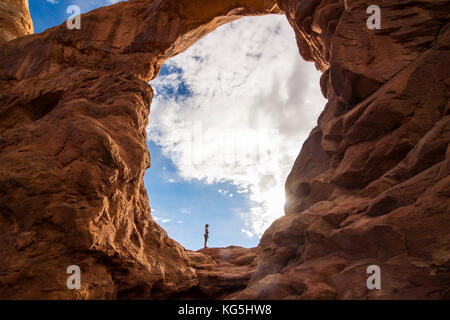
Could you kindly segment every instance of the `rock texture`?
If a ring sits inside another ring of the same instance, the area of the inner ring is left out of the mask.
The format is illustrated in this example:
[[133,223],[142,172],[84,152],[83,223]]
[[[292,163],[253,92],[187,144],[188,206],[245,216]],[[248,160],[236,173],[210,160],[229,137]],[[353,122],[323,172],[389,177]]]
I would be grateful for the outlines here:
[[[64,24],[37,35],[13,39],[31,32],[28,11],[0,9],[1,21],[15,21],[6,28],[1,24],[0,59],[0,298],[128,299],[197,298],[278,299],[372,299],[387,298],[450,299],[450,275],[450,154],[449,61],[450,38],[448,1],[432,0],[417,1],[399,0],[381,1],[382,27],[379,31],[366,28],[368,0],[217,0],[131,0],[83,14],[81,30],[68,30]],[[300,54],[322,71],[321,88],[328,103],[300,153],[286,182],[286,215],[278,220],[265,232],[258,249],[227,248],[190,252],[174,241],[152,219],[143,180],[144,171],[150,164],[145,132],[153,92],[147,82],[156,76],[163,63],[218,26],[245,15],[261,15],[284,12],[295,32]],[[382,274],[382,290],[368,290],[366,286],[366,267],[372,264],[380,265]],[[66,268],[74,264],[82,268],[82,290],[68,290]],[[17,11],[26,19],[17,26]]]
[[[449,66],[450,50],[449,9],[447,1],[382,1],[380,5],[382,17],[382,30],[369,30],[366,26],[368,1],[303,1],[279,1],[296,33],[299,49],[304,59],[315,62],[316,67],[323,72],[321,87],[328,102],[298,157],[286,182],[286,215],[274,223],[265,233],[260,243],[260,263],[249,288],[238,296],[242,298],[258,297],[262,281],[289,284],[291,288],[279,298],[308,299],[363,299],[392,298],[433,299],[450,298],[450,151]],[[366,267],[373,264],[381,266],[382,290],[368,290],[366,286]]]
[[241,291],[246,288],[255,271],[258,261],[258,248],[252,248],[249,249],[235,246],[231,246],[226,248],[209,248],[200,250],[197,252],[188,251],[187,254],[192,267],[195,269],[198,277],[198,285],[194,286],[187,292],[181,292],[169,298],[175,299],[231,299]]
[[30,15],[28,7],[28,0],[3,0],[0,4],[0,45],[11,40],[27,35],[33,34],[33,24]]
[[[213,6],[209,1],[151,1],[135,0],[96,10],[81,17],[81,30],[68,30],[64,24],[37,35],[9,41],[0,47],[0,294],[0,298],[61,298],[65,299],[130,298],[165,298],[198,286],[198,276],[183,247],[174,241],[152,220],[143,178],[144,172],[151,165],[146,143],[146,130],[153,91],[147,82],[155,77],[165,60],[181,51],[219,25],[249,14],[264,14],[279,11],[274,1],[216,1]],[[81,266],[82,290],[67,290],[67,267],[71,265]]]

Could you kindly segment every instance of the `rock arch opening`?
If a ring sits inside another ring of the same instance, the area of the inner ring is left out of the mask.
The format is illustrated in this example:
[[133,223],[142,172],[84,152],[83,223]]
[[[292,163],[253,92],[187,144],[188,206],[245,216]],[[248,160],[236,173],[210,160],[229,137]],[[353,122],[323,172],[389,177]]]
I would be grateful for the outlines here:
[[151,108],[149,131],[152,165],[145,177],[153,217],[168,231],[170,236],[189,249],[200,249],[203,244],[203,226],[209,222],[211,229],[210,246],[223,247],[228,245],[257,246],[260,236],[273,221],[284,213],[284,183],[298,153],[298,149],[314,126],[325,103],[319,85],[320,74],[311,63],[302,61],[297,49],[294,32],[283,15],[271,15],[263,17],[246,17],[222,26],[200,40],[184,52],[169,60],[163,68],[161,75],[150,83],[156,92]]

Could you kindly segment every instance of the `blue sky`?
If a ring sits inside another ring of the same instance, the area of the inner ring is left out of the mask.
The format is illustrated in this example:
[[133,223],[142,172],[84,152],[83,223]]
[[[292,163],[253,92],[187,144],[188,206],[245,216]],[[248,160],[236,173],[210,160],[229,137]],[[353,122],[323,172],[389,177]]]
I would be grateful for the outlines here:
[[[258,237],[249,238],[246,234],[241,232],[243,222],[241,215],[250,209],[252,203],[245,194],[239,193],[235,185],[227,181],[209,184],[197,179],[187,180],[180,177],[177,166],[171,161],[170,157],[164,156],[161,151],[161,147],[152,141],[148,141],[148,146],[151,156],[152,167],[145,173],[144,180],[148,193],[153,218],[167,231],[169,235],[190,249],[200,249],[203,245],[204,224],[209,223],[210,235],[208,245],[212,247],[220,247],[237,244],[248,247],[256,246],[258,242]],[[161,85],[156,93],[157,99],[174,99],[181,102],[192,95],[185,82],[181,81],[175,85]],[[164,65],[160,72],[161,77],[184,73],[183,69]]]
[[[248,247],[256,246],[263,232],[275,219],[283,214],[284,194],[284,183],[303,142],[312,128],[325,103],[319,88],[320,73],[315,70],[312,64],[301,61],[292,30],[283,16],[247,18],[222,26],[164,65],[159,76],[150,83],[157,92],[151,107],[150,123],[148,129],[148,145],[153,164],[144,177],[153,217],[172,237],[188,249],[197,250],[203,246],[204,224],[210,224],[209,246],[218,247],[237,245]],[[30,10],[36,32],[41,32],[67,20],[66,8],[75,3],[85,12],[118,1],[110,0],[30,0]]]
[[[257,245],[257,238],[248,238],[242,231],[242,221],[240,214],[250,208],[249,201],[243,194],[237,193],[234,185],[228,182],[209,184],[196,180],[188,182],[180,178],[176,166],[167,158],[162,155],[160,147],[152,142],[148,143],[153,165],[147,172],[144,178],[148,193],[153,216],[157,221],[168,233],[172,237],[189,249],[197,249],[203,246],[204,223],[210,224],[210,232],[209,247],[220,247],[230,245],[253,246]],[[218,192],[219,189],[228,191],[226,195]]]
[[109,5],[119,1],[109,0],[28,0],[31,15],[34,25],[35,33],[39,33],[51,27],[61,24],[71,15],[66,14],[66,10],[69,6],[74,4],[79,6],[82,13],[88,12],[99,7]]

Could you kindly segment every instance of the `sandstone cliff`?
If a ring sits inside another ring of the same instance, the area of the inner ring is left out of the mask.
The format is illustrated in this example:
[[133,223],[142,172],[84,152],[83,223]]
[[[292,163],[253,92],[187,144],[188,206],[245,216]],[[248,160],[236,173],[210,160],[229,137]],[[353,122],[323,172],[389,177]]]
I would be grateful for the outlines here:
[[28,0],[3,0],[0,4],[0,44],[23,36],[33,34],[33,24],[30,15],[28,7]]
[[[0,298],[107,298],[249,298],[253,299],[374,298],[450,298],[450,216],[450,166],[449,49],[450,39],[448,2],[439,0],[415,2],[404,0],[381,1],[382,29],[369,31],[366,27],[368,1],[358,0],[215,0],[129,0],[82,15],[82,30],[68,30],[64,24],[37,35],[15,38],[31,33],[32,24],[24,0],[13,10],[0,9],[1,21],[14,21],[1,26],[0,52]],[[300,54],[323,72],[321,86],[328,103],[295,162],[286,184],[286,215],[275,222],[264,234],[258,249],[212,249],[197,253],[188,252],[152,220],[143,179],[144,171],[150,164],[145,132],[153,93],[147,82],[155,77],[163,63],[220,25],[246,15],[260,15],[284,12],[295,32]],[[372,264],[380,265],[382,272],[382,290],[367,290],[365,268]],[[68,290],[66,268],[74,263],[83,270],[82,290]],[[18,25],[18,11],[24,20]]]

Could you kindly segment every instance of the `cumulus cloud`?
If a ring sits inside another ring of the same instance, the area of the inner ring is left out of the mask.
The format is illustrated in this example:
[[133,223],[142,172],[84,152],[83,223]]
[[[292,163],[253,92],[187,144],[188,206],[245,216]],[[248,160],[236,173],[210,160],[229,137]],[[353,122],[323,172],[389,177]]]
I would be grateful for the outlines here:
[[149,138],[162,147],[163,153],[175,163],[182,179],[188,180],[197,179],[208,183],[228,181],[237,186],[237,193],[247,195],[252,204],[250,211],[240,213],[247,226],[241,231],[250,237],[260,236],[272,221],[283,214],[284,196],[284,183],[302,144],[313,127],[325,103],[319,85],[320,74],[313,65],[302,60],[298,52],[293,31],[283,15],[245,18],[221,27],[198,42],[183,53],[170,60],[166,65],[170,72],[150,82],[157,94],[152,104],[149,128]]
[[252,232],[245,229],[241,229],[241,232],[245,234],[246,236],[250,238],[254,237],[254,234]]

